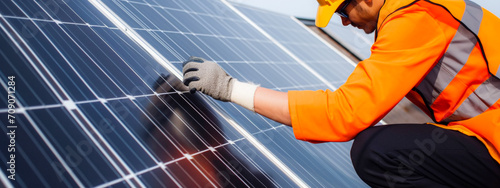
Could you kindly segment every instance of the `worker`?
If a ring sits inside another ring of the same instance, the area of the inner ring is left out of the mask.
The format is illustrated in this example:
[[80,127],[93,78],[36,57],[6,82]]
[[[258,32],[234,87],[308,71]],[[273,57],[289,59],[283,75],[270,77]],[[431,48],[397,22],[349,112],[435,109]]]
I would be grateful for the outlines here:
[[[364,182],[373,187],[500,187],[500,46],[500,19],[487,10],[468,0],[319,0],[316,25],[324,28],[334,13],[339,13],[344,26],[352,25],[368,33],[375,32],[375,40],[369,58],[359,63],[343,85],[336,90],[300,91],[279,92],[247,83],[241,82],[227,74],[221,67],[214,62],[195,57],[185,62],[183,69],[185,86],[223,101],[230,101],[283,124],[292,126],[296,139],[317,143],[322,142],[342,142],[354,139],[351,151],[351,158],[355,171]],[[423,124],[404,124],[375,126],[404,96],[430,116],[436,122]]]

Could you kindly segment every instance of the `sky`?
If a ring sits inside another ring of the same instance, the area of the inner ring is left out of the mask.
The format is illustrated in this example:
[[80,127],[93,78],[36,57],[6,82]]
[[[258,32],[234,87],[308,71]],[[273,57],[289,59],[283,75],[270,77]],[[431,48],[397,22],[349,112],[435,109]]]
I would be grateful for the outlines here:
[[[256,7],[282,13],[284,14],[291,15],[302,18],[307,18],[314,19],[316,14],[318,3],[314,0],[231,0],[229,1],[245,4]],[[482,6],[496,15],[500,17],[500,0],[471,0]]]

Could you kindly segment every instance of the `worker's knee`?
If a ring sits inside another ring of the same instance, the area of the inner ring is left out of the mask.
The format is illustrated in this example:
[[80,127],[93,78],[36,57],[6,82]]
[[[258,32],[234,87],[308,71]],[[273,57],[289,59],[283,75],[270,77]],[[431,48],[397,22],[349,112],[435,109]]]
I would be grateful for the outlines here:
[[[422,153],[414,142],[417,140],[425,140],[436,127],[425,125],[404,125],[393,125],[373,127],[367,129],[359,133],[354,140],[351,150],[351,158],[355,171],[362,180],[373,187],[391,187],[397,183],[400,185],[408,183],[405,178],[413,173],[416,167],[415,164],[423,163],[419,155],[414,155]],[[429,148],[428,143],[425,148]]]
[[393,144],[399,140],[403,140],[396,134],[402,130],[405,126],[392,126],[394,127],[383,126],[379,127],[371,127],[359,133],[355,139],[351,151],[351,159],[356,172],[361,179],[372,187],[376,187],[380,186],[387,187],[394,177],[393,177],[391,172],[398,166],[393,158],[397,155],[394,151],[399,147],[398,144]]
[[368,179],[372,179],[374,174],[379,174],[375,172],[382,170],[376,163],[382,161],[378,159],[381,156],[376,153],[381,153],[379,145],[378,147],[380,137],[380,129],[375,127],[369,128],[359,133],[354,140],[351,150],[351,159],[356,172],[360,178],[366,182]]

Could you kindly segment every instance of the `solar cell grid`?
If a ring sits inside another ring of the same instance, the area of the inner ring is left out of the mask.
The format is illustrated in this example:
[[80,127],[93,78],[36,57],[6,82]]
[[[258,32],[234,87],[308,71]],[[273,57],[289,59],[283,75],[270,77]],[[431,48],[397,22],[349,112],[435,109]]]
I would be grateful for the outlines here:
[[[80,47],[76,41],[66,34],[65,27],[53,22],[45,22],[31,21],[12,18],[7,18],[7,21],[14,27],[18,26],[17,32],[22,32],[25,26],[37,29],[29,36],[23,39],[28,43],[33,43],[37,49],[42,61],[53,62],[59,63],[47,63],[46,67],[57,77],[62,78],[66,77],[71,79],[61,79],[61,82],[70,89],[69,94],[74,96],[83,95],[75,98],[72,100],[84,99],[82,100],[95,99],[94,92],[99,97],[103,97],[107,98],[124,96],[124,94],[107,76],[95,63]],[[45,51],[49,51],[51,55],[46,55]],[[55,62],[48,58],[57,58]],[[93,39],[98,40],[94,33]],[[94,88],[93,92],[88,87]],[[29,83],[24,86],[31,86]],[[91,86],[86,87],[87,83]],[[44,28],[40,31],[38,28]],[[81,79],[73,79],[79,77]],[[88,27],[86,26],[78,26],[81,27]]]
[[[304,180],[309,186],[362,185],[348,165],[347,145],[327,145],[315,146],[294,140],[291,129],[235,105],[212,100],[198,94],[193,95],[185,92],[177,76],[183,61],[191,55],[200,56],[217,61],[232,75],[241,80],[259,83],[267,87],[283,91],[294,89],[325,89],[330,84],[321,81],[274,41],[243,19],[226,2],[213,0],[207,1],[105,0],[101,1],[134,31],[178,69],[162,66],[152,52],[127,31],[86,1],[50,1],[4,1],[0,10],[0,34],[2,59],[0,76],[16,75],[19,88],[17,122],[19,126],[18,152],[18,180],[9,182],[16,186],[27,187],[36,185],[73,187],[77,186],[88,187],[166,186],[197,187],[213,186],[294,187]],[[288,46],[315,47],[307,44],[311,33],[298,29],[277,40]],[[289,18],[285,23],[281,19],[272,19],[278,27],[269,27],[269,33],[279,33],[282,27],[297,27],[296,22]],[[289,50],[302,59],[311,51]],[[5,102],[0,102],[0,115],[6,115]],[[3,135],[9,131],[3,120],[0,124]],[[3,152],[0,160],[5,164],[8,160]],[[342,79],[332,79],[330,83],[342,83]],[[0,139],[1,145],[7,145],[7,139]],[[331,48],[319,47],[332,54]],[[298,44],[287,42],[299,38]],[[7,87],[2,79],[2,90]],[[254,137],[263,145],[255,144]],[[327,160],[333,156],[338,160]]]
[[[17,147],[17,151],[16,151],[18,158],[15,159],[18,161],[22,161],[34,166],[35,165],[42,169],[47,169],[44,174],[37,168],[30,169],[25,167],[27,171],[25,176],[17,176],[16,178],[19,185],[25,187],[29,185],[28,180],[37,185],[72,186],[76,186],[75,182],[59,181],[49,177],[57,173],[56,169],[52,168],[51,163],[47,163],[46,161],[53,161],[57,160],[53,153],[50,152],[50,150],[44,143],[35,130],[29,127],[20,127],[16,131],[17,141],[17,145],[23,147]],[[28,121],[24,115],[16,115],[17,123],[28,124]],[[6,123],[5,125],[3,121],[0,123],[2,135],[8,132]],[[11,159],[7,159],[8,155],[0,155],[0,160],[4,161],[8,161]],[[4,139],[0,139],[0,143],[6,146],[9,140]],[[2,171],[5,171],[7,174],[3,174],[6,180],[10,172],[6,171],[2,165]],[[20,166],[18,162],[15,169],[19,170],[23,170],[23,165]],[[27,156],[32,155],[38,156],[35,159]],[[7,113],[0,113],[3,116],[7,116]]]
[[[106,173],[105,170],[107,168],[103,167],[107,165],[99,165],[99,161],[95,161],[97,162],[90,165],[86,165],[86,166],[93,167],[93,165],[95,169],[95,165],[102,166],[103,170],[98,173],[92,173],[92,171],[87,169],[82,168],[78,168],[76,169],[81,170],[81,173],[85,173],[83,174],[77,173],[77,176],[81,179],[87,180],[86,176],[89,175],[98,175],[99,173],[112,174],[114,173]],[[48,122],[49,124],[52,122],[48,121],[51,119],[45,119],[39,120],[36,118],[38,113],[40,113],[38,111],[34,111],[32,116],[34,116],[36,120],[32,123],[36,124],[40,124],[44,126],[41,126],[46,128]],[[92,106],[93,110],[96,110],[96,105],[98,106],[102,106],[102,104],[98,103],[94,104],[85,104],[79,105],[80,109],[82,109],[86,111],[86,113],[91,113],[92,110],[89,110]],[[89,178],[98,182],[94,182],[83,181],[83,184],[88,185],[97,185],[101,183],[115,179],[118,177],[116,176],[117,177],[112,177],[108,179],[104,179],[105,180],[102,182],[98,181],[103,179],[103,178]],[[65,114],[62,112],[66,112],[62,109],[54,113],[48,112],[47,113],[48,118],[49,116],[55,114],[59,114],[59,116],[55,117],[50,118],[52,119],[64,119],[65,116],[60,114]],[[81,51],[84,51],[88,53],[91,53],[89,48],[87,47],[98,47],[90,43],[86,43],[82,45],[86,48]],[[74,135],[61,133],[56,135],[63,135],[61,136],[68,135],[71,139],[81,140],[82,138],[77,137]],[[63,137],[58,136],[54,137],[55,136],[49,136],[52,138],[60,138],[62,139],[57,141],[53,141],[51,142],[58,143],[58,141],[63,141],[64,143]],[[78,124],[75,122],[67,122],[63,124],[73,125]],[[72,34],[76,34],[73,32],[79,32],[78,30],[81,28],[75,28],[75,30],[71,30]],[[95,56],[92,58],[108,58],[105,56]],[[85,156],[85,160],[90,160],[93,159],[89,156]],[[103,61],[106,62],[116,62],[116,58],[112,61]],[[113,131],[114,134],[116,134],[120,131],[114,130]],[[98,111],[101,113],[106,112],[106,110],[102,110]],[[116,144],[115,149],[120,149],[120,147],[116,147],[120,144]],[[46,133],[51,132],[51,130],[42,131]],[[44,24],[44,29],[47,29],[45,28],[48,24]],[[49,109],[51,110],[46,110],[49,111],[53,111],[56,109]],[[129,143],[126,144],[130,145],[134,143],[133,142]],[[72,143],[70,144],[72,145],[76,145],[78,144]],[[119,139],[123,140],[123,136]],[[110,139],[109,140],[115,141],[117,140]],[[75,151],[75,149],[73,149],[69,151]],[[95,123],[95,125],[100,125],[96,123]],[[167,144],[163,144],[164,147]],[[68,149],[66,148],[65,148],[61,150]],[[134,156],[132,155],[126,155],[129,156]],[[60,123],[56,125],[61,125]],[[100,154],[98,153],[93,153],[96,154]],[[62,27],[60,28],[64,28],[66,27]],[[90,55],[94,55],[96,54],[92,54]],[[33,93],[35,92],[31,92],[29,93]],[[32,111],[28,111],[31,113]],[[87,173],[89,173],[90,174],[85,174]],[[99,61],[102,62],[102,61],[103,60]],[[82,73],[82,71],[79,72]],[[123,146],[123,145],[124,144],[120,145]],[[65,151],[61,152],[64,153],[64,152]],[[54,32],[49,32],[52,33]],[[81,42],[83,41],[78,41]],[[107,45],[102,45],[105,46]],[[50,53],[53,54],[55,53]],[[75,61],[70,61],[73,62]],[[112,96],[115,97],[117,96]],[[43,109],[42,112],[44,111]],[[127,146],[130,147],[132,146]]]
[[[0,69],[4,72],[0,74],[4,79],[8,76],[13,76],[5,74],[7,72],[16,73],[18,76],[21,72],[26,73],[26,76],[15,80],[19,83],[17,89],[19,94],[17,95],[19,101],[27,105],[41,105],[54,104],[58,103],[56,100],[56,96],[52,93],[46,84],[41,81],[42,80],[38,73],[36,69],[32,67],[31,62],[24,58],[22,52],[18,50],[16,45],[20,45],[18,43],[14,43],[10,40],[13,36],[7,34],[3,32],[0,32],[2,39],[0,39],[3,45],[2,45],[0,53],[3,62],[5,62],[0,65]],[[42,99],[39,97],[43,95],[45,97]],[[17,40],[14,37],[13,40]],[[7,89],[5,83],[5,89]],[[33,86],[31,87],[31,83]]]
[[96,138],[89,137],[85,130],[75,126],[66,126],[69,125],[76,125],[85,123],[83,122],[76,122],[80,119],[74,119],[73,115],[64,108],[53,108],[49,109],[45,109],[28,111],[29,116],[33,119],[33,123],[38,124],[41,130],[48,139],[49,142],[53,143],[56,150],[61,153],[65,153],[65,161],[71,166],[77,166],[79,167],[74,169],[74,172],[85,185],[95,185],[118,178],[123,172],[119,173],[119,164],[111,164],[106,158],[111,157],[99,152],[92,152],[95,151],[103,150],[103,148],[98,148],[98,145],[95,145],[96,140],[92,140]]
[[23,12],[16,6],[16,4],[11,1],[2,1],[0,3],[2,6],[0,8],[0,13],[3,15],[22,16],[24,16]]
[[[253,69],[250,69],[254,67],[255,63],[250,61],[244,62],[249,64],[251,68],[247,68],[245,64],[241,65],[231,61],[226,61],[228,65],[226,66],[223,65],[229,73],[232,70],[245,70],[245,72],[250,72],[249,76],[250,75],[262,75],[262,72],[252,73],[251,72],[253,72]],[[236,119],[240,122],[245,122],[239,124],[244,124],[248,125],[248,124],[252,125],[252,122],[255,121],[254,118],[250,118],[253,116],[244,116],[244,118],[238,119]],[[262,85],[266,85],[265,84],[268,79],[263,75],[261,79],[263,79],[258,81],[256,82],[258,83],[265,83]],[[250,126],[249,125],[249,129],[256,131],[260,129],[251,129],[256,127]],[[238,113],[234,113],[233,112],[232,117],[238,117]],[[264,72],[268,69],[258,69],[254,68],[254,70],[260,70]],[[233,110],[229,110],[227,111],[235,112],[237,112]],[[276,84],[276,80],[272,80],[275,81],[272,83]],[[245,110],[239,110],[240,113]],[[234,73],[231,75],[239,75]],[[224,104],[221,104],[223,107],[224,108]],[[265,74],[266,76],[269,74]],[[254,80],[257,78],[253,78]],[[338,81],[339,83],[342,81]],[[275,63],[277,62],[272,62]],[[232,68],[235,67],[237,68]]]

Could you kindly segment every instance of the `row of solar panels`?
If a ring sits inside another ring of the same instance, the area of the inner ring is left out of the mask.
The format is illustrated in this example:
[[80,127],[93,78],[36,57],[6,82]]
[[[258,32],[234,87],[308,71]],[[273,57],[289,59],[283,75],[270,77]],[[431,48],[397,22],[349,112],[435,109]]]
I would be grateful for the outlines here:
[[[280,91],[310,89],[335,89],[343,83],[354,67],[350,61],[292,17],[218,0],[93,0],[86,1],[70,0],[13,0],[0,2],[0,86],[0,132],[4,135],[14,130],[15,138],[0,137],[0,146],[5,147],[14,141],[15,152],[1,150],[0,180],[4,186],[27,187],[39,186],[50,187],[237,187],[295,187],[299,186],[326,187],[366,186],[355,174],[349,158],[350,143],[312,144],[295,140],[292,129],[232,104],[216,101],[202,95],[186,92],[179,79],[182,63],[190,56],[198,56],[218,62],[234,77]],[[9,87],[15,87],[14,100],[8,100]],[[7,116],[15,114],[15,120],[9,122]],[[15,84],[7,82],[12,78]]]

